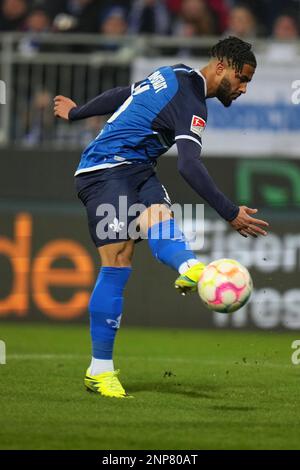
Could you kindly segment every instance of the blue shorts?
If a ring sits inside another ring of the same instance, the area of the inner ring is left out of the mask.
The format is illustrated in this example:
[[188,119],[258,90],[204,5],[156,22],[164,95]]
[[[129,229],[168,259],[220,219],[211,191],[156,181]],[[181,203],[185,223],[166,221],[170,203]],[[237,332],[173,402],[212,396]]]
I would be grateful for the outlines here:
[[154,204],[163,204],[170,208],[171,202],[163,185],[159,182],[154,167],[147,163],[134,163],[116,166],[115,168],[98,170],[82,173],[75,177],[75,183],[78,196],[86,208],[90,234],[96,247],[131,239],[137,241],[141,240],[136,230],[136,219],[142,211]]

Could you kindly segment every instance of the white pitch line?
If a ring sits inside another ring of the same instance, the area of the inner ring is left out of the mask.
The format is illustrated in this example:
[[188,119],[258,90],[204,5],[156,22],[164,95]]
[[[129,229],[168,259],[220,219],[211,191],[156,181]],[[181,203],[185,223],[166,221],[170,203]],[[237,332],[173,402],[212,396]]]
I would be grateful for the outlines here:
[[70,360],[82,358],[88,358],[89,356],[90,355],[82,354],[39,354],[25,353],[23,354],[9,354],[7,355],[7,359],[20,360],[43,360],[64,359],[70,359]]
[[[175,357],[163,357],[157,356],[153,357],[147,356],[134,356],[131,355],[127,356],[117,356],[116,360],[132,360],[158,362],[184,363],[193,363],[211,365],[213,366],[218,365],[230,366],[241,365],[251,367],[260,367],[283,368],[294,368],[295,366],[291,364],[283,364],[265,361],[266,362],[261,362],[255,363],[251,360],[245,363],[237,358],[230,361],[220,361],[208,359],[196,358],[190,358],[186,359]],[[22,354],[11,354],[7,355],[7,361],[12,360],[65,360],[88,359],[91,357],[87,354],[39,354],[26,353]]]

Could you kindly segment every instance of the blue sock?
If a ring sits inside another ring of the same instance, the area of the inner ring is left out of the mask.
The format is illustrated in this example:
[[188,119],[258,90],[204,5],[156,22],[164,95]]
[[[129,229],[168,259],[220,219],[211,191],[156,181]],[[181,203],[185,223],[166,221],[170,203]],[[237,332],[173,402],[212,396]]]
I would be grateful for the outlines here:
[[132,267],[102,267],[98,276],[95,287],[91,296],[89,304],[90,318],[90,326],[92,342],[92,356],[97,359],[104,359],[108,360],[112,359],[113,349],[115,337],[120,324],[123,306],[123,292],[132,270]]
[[171,219],[155,224],[148,229],[148,242],[153,255],[163,263],[178,271],[181,265],[191,259],[196,260],[196,256],[185,239],[184,234],[181,232],[174,219]]

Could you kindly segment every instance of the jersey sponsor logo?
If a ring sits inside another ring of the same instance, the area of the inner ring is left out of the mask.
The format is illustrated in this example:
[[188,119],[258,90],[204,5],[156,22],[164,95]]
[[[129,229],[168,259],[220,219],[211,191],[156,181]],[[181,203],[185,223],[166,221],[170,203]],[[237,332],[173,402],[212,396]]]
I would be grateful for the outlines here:
[[200,137],[201,137],[206,125],[206,121],[202,118],[198,116],[194,115],[193,116],[192,118],[190,130],[194,133]]

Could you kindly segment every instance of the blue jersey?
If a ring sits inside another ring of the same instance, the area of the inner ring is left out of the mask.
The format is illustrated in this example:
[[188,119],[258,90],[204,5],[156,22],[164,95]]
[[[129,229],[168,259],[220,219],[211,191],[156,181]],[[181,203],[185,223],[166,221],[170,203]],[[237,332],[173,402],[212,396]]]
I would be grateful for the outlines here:
[[166,152],[178,139],[190,139],[202,146],[201,136],[206,124],[207,117],[206,96],[206,81],[201,73],[187,66],[181,64],[179,65],[162,67],[155,71],[137,86],[133,87],[131,95],[127,99],[111,117],[99,134],[88,146],[83,152],[80,163],[75,175],[85,172],[138,162],[146,162],[154,164],[159,156]]

